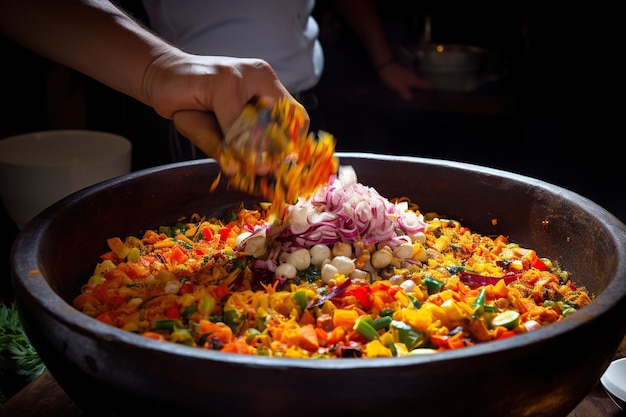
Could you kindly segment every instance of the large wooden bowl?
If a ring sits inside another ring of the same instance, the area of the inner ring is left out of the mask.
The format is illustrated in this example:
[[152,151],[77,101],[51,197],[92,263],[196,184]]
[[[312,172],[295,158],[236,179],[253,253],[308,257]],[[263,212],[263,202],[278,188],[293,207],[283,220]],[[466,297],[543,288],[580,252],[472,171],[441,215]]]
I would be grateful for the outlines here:
[[155,341],[104,324],[72,308],[71,302],[106,248],[106,237],[134,235],[193,213],[220,214],[232,205],[255,198],[221,187],[210,194],[210,185],[220,169],[211,159],[168,165],[136,172],[79,191],[42,212],[22,229],[12,249],[14,295],[26,332],[52,374],[71,398],[88,412],[100,415],[150,415],[349,416],[565,416],[591,391],[610,362],[626,331],[626,226],[607,211],[578,194],[538,180],[488,168],[439,160],[340,152],[340,164],[354,166],[360,182],[373,187],[386,197],[407,196],[419,204],[422,212],[435,211],[485,234],[501,234],[554,260],[572,273],[572,279],[597,295],[593,303],[553,325],[512,338],[433,355],[396,358],[329,360],[288,359],[229,354]]

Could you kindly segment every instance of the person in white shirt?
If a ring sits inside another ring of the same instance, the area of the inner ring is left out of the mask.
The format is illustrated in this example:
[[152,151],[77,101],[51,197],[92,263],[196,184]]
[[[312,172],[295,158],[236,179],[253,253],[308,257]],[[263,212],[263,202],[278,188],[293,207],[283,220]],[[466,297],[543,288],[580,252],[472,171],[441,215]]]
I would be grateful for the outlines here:
[[[324,54],[319,39],[320,27],[312,15],[315,5],[313,0],[142,0],[150,28],[165,39],[188,53],[207,55],[220,55],[263,59],[271,65],[283,85],[302,103],[309,113],[313,125],[319,113],[315,113],[318,100],[308,91],[317,85],[324,69]],[[335,0],[334,5],[362,42],[368,52],[371,62],[383,84],[395,91],[404,99],[410,100],[414,89],[432,90],[432,85],[413,70],[397,62],[385,36],[374,2],[370,0]],[[180,154],[173,159],[182,160],[202,156],[194,150],[181,149],[180,143],[186,143],[175,137],[170,139],[175,142],[174,147]]]
[[262,96],[276,99],[283,97],[293,98],[277,77],[270,65],[261,59],[198,55],[185,52],[153,34],[117,6],[106,0],[81,0],[57,2],[46,0],[1,0],[0,33],[33,52],[80,72],[151,107],[162,117],[173,120],[177,128],[195,133],[188,138],[206,155],[214,154],[220,149],[220,141],[251,98]]

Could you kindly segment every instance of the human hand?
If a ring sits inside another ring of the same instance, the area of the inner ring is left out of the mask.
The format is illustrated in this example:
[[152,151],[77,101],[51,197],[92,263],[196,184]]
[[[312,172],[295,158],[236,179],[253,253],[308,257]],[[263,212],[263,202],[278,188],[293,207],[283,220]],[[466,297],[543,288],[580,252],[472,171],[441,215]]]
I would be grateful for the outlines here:
[[412,89],[417,89],[429,91],[435,89],[431,82],[421,77],[414,71],[394,61],[392,61],[378,69],[378,74],[382,82],[389,88],[397,92],[403,99],[408,100],[412,99],[413,96]]
[[[286,88],[281,84],[271,66],[265,61],[258,59],[247,59],[227,57],[191,55],[175,49],[167,51],[151,62],[145,73],[142,84],[143,94],[148,104],[152,106],[159,115],[169,119],[174,119],[176,125],[184,130],[197,131],[200,126],[194,126],[193,122],[200,122],[205,129],[212,128],[216,136],[222,139],[244,107],[254,97],[264,97],[275,99],[285,96],[292,98]],[[193,110],[205,113],[204,115],[188,113],[184,116],[176,116],[179,112]]]

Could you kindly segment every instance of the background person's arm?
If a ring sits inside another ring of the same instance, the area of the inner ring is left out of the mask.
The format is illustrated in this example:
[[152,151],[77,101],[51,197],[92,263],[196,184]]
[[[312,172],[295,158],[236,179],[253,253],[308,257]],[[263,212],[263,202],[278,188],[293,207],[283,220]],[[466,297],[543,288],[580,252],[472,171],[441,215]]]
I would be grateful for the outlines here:
[[387,40],[375,3],[371,0],[335,0],[334,4],[341,16],[349,25],[364,45],[369,54],[371,62],[382,82],[389,88],[395,91],[403,98],[408,100],[412,98],[412,89],[432,90],[432,85],[429,81],[422,78],[414,71],[402,65],[394,60],[394,54]]

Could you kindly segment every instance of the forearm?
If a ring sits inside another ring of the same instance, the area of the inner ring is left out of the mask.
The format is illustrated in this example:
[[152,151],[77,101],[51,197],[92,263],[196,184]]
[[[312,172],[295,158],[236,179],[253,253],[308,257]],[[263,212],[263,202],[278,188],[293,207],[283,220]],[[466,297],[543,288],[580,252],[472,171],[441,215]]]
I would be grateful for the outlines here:
[[377,68],[389,62],[393,57],[393,53],[388,43],[374,2],[370,0],[335,0],[334,3],[342,18],[347,22],[366,48],[370,56],[373,66]]
[[0,15],[0,27],[3,33],[25,47],[36,53],[81,72],[115,89],[131,96],[145,103],[149,104],[142,85],[144,73],[149,64],[167,48],[167,44],[143,28],[125,13],[109,2],[100,0],[1,0],[3,11]]

